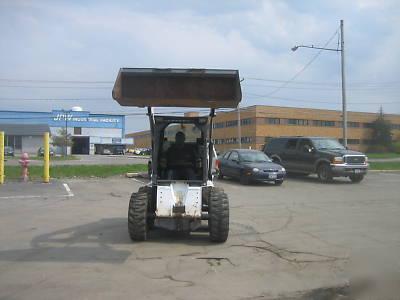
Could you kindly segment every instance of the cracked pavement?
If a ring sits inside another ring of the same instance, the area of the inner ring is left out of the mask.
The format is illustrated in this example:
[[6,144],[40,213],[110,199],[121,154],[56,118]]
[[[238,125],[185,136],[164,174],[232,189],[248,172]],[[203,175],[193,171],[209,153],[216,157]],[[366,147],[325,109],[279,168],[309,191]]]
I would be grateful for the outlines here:
[[[238,182],[227,180],[216,181],[217,185],[224,188],[230,199],[230,236],[225,244],[210,244],[207,232],[177,233],[156,229],[150,233],[147,242],[134,243],[129,240],[126,219],[129,195],[139,187],[140,183],[132,179],[122,178],[54,181],[49,185],[37,183],[8,183],[0,188],[0,299],[96,299],[100,298],[173,299],[309,299],[310,295],[323,295],[311,299],[354,299],[347,295],[337,295],[349,292],[348,285],[360,275],[372,275],[380,268],[393,279],[399,280],[400,252],[400,185],[400,174],[373,172],[361,184],[353,184],[345,179],[339,179],[331,184],[320,184],[315,177],[303,178],[290,178],[280,187],[268,184],[241,186]],[[68,184],[74,196],[68,198],[62,186],[63,182]],[[32,190],[37,194],[27,197]]]

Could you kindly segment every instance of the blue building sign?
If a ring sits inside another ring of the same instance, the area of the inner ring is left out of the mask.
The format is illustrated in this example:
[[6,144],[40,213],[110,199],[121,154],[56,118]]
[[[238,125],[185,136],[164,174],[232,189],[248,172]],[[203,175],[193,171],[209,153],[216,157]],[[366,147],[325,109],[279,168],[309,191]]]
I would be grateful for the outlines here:
[[12,111],[0,111],[0,123],[17,124],[47,124],[51,127],[76,127],[99,128],[118,128],[122,129],[124,135],[125,123],[125,115],[119,115],[93,114],[87,111],[72,111],[54,110],[51,112],[34,112]]

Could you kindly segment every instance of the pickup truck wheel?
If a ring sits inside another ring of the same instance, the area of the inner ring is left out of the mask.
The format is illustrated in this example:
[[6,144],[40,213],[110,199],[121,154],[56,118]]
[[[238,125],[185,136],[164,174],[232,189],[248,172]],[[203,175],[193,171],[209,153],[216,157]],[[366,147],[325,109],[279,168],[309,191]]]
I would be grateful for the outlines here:
[[354,183],[358,183],[362,181],[364,177],[364,175],[351,175],[349,176],[351,181]]
[[330,166],[326,164],[323,164],[318,167],[317,172],[318,177],[321,182],[326,183],[331,182],[333,178],[332,173]]
[[218,171],[218,179],[223,179],[224,176],[220,168]]

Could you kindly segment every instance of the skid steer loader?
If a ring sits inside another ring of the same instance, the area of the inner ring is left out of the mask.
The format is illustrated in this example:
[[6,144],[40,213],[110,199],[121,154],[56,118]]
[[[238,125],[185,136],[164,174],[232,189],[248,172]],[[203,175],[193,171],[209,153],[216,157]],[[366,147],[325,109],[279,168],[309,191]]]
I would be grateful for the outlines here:
[[[149,230],[155,225],[166,229],[178,231],[194,231],[207,221],[210,240],[214,242],[226,242],[229,231],[229,204],[228,197],[222,189],[214,186],[213,181],[213,159],[215,151],[212,141],[213,118],[217,108],[236,108],[241,99],[241,90],[238,70],[196,69],[162,69],[140,68],[121,68],[118,74],[112,93],[113,98],[122,106],[128,106],[147,107],[151,133],[151,159],[150,182],[145,186],[140,187],[138,191],[132,194],[129,205],[128,218],[128,229],[131,239],[135,241],[141,241],[146,240]],[[186,138],[184,145],[193,155],[194,159],[189,161],[184,172],[175,172],[169,159],[174,148],[178,142],[173,140],[174,135]],[[154,107],[186,107],[209,108],[209,113],[205,116],[174,116],[158,115],[154,113]]]

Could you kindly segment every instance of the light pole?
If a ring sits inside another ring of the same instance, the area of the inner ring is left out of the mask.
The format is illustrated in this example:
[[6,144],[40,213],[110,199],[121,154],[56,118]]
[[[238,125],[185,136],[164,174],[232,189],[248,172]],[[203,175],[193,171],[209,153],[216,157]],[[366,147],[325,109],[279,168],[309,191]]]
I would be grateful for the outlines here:
[[340,45],[340,49],[327,48],[310,46],[302,45],[295,46],[290,50],[295,51],[299,48],[304,47],[302,48],[307,48],[323,50],[340,52],[341,54],[341,75],[342,99],[342,110],[343,132],[343,143],[346,148],[347,146],[347,110],[346,97],[345,74],[345,55],[343,25],[343,20],[340,20],[340,36],[341,40]]

